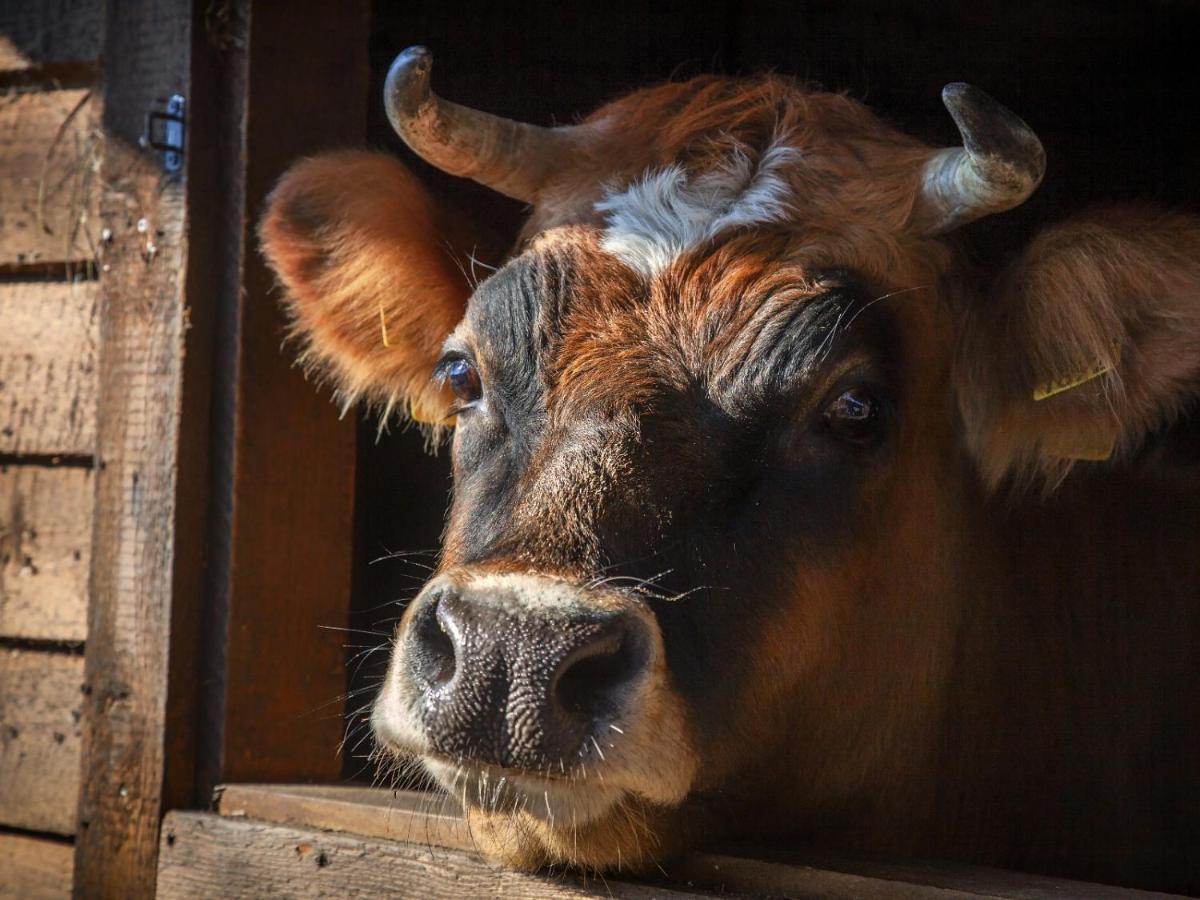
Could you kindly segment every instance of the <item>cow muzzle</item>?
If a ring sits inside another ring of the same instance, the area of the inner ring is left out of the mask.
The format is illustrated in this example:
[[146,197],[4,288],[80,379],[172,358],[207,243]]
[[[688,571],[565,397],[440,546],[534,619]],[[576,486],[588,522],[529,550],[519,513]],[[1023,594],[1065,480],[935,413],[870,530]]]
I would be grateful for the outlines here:
[[375,736],[385,750],[402,757],[417,757],[432,776],[480,816],[513,815],[506,825],[556,858],[556,841],[574,840],[574,829],[590,821],[599,824],[632,803],[672,808],[686,797],[698,768],[684,703],[672,686],[655,617],[641,599],[540,575],[455,573],[433,580],[408,609],[399,628],[387,677],[372,713]]
[[625,718],[650,673],[656,647],[649,623],[632,609],[598,607],[574,602],[570,592],[531,579],[497,584],[485,579],[464,585],[441,583],[424,593],[410,619],[404,638],[408,675],[422,697],[419,712],[432,753],[450,759],[464,759],[508,769],[563,774],[602,755],[604,744],[611,743],[611,726]]

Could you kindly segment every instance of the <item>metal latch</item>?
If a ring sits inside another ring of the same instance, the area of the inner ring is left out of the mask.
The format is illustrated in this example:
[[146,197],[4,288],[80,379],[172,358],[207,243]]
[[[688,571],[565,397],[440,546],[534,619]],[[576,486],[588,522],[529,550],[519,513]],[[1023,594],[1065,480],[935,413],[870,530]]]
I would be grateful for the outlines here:
[[173,94],[166,101],[163,109],[152,110],[147,113],[145,130],[141,140],[142,146],[160,151],[163,171],[169,174],[176,174],[182,169],[185,141],[184,142],[186,100],[181,94]]

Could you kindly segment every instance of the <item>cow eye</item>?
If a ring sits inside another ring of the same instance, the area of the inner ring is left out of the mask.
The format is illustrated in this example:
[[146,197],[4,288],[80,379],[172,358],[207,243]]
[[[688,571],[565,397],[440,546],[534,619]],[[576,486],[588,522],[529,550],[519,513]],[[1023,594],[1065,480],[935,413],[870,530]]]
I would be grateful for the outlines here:
[[842,393],[825,408],[823,419],[827,427],[838,436],[857,441],[861,441],[870,437],[876,432],[880,418],[880,402],[875,395],[865,388],[853,388]]
[[482,397],[482,388],[478,370],[468,359],[459,358],[448,361],[442,369],[446,381],[460,403],[466,405],[477,402]]

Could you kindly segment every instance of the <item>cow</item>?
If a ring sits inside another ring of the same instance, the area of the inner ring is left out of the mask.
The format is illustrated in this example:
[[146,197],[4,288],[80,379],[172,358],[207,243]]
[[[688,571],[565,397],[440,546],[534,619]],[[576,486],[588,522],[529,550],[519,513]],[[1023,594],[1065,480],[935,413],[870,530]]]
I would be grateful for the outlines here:
[[435,442],[452,430],[453,495],[437,570],[400,618],[371,725],[384,756],[410,761],[463,802],[476,839],[490,857],[524,869],[553,864],[641,873],[699,843],[738,839],[951,859],[1156,888],[1200,889],[1200,709],[1197,705],[1200,496],[1189,419],[1200,392],[1200,219],[1139,205],[1092,210],[1043,226],[996,264],[972,252],[970,236],[1033,194],[1045,172],[1044,148],[1026,122],[974,86],[951,83],[941,95],[963,144],[934,148],[887,125],[856,100],[773,75],[736,79],[708,75],[632,92],[572,126],[542,128],[458,106],[430,91],[431,53],[412,47],[394,61],[384,91],[390,124],[423,160],[530,205],[527,221],[494,272],[473,283],[484,228],[434,197],[398,159],[346,150],[299,161],[271,193],[259,233],[266,257],[281,281],[301,363],[348,404],[361,401],[420,422]]

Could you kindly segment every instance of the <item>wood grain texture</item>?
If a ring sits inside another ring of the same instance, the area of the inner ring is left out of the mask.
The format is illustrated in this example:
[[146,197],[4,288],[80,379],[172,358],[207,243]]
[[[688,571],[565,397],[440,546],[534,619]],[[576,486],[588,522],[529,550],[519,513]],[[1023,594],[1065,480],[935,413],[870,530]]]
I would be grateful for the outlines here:
[[219,561],[232,538],[224,474],[231,467],[229,389],[238,375],[235,313],[241,301],[246,105],[245,73],[249,51],[250,3],[194,4],[188,107],[189,128],[206,138],[192,142],[187,150],[188,264],[185,286],[187,324],[177,461],[174,576],[165,731],[164,809],[206,806],[214,783],[209,773],[222,730],[213,713],[224,687],[225,630]]
[[0,636],[53,641],[85,641],[87,630],[87,583],[90,558],[94,482],[91,469],[8,465],[0,467]]
[[337,898],[389,898],[418,896],[432,900],[484,897],[560,898],[569,897],[662,898],[706,896],[686,890],[631,884],[611,879],[580,880],[569,876],[528,875],[495,867],[464,851],[394,842],[194,812],[170,812],[164,820],[157,896],[163,900],[220,897]]
[[[258,253],[256,231],[266,196],[285,169],[300,157],[331,147],[363,142],[365,129],[369,3],[359,0],[331,4],[320,0],[298,0],[289,4],[257,3],[252,7],[246,124],[242,302],[237,311],[238,372],[231,394],[234,420],[221,426],[229,442],[228,569],[219,586],[227,637],[220,739],[220,780],[332,780],[342,772],[337,750],[343,736],[342,699],[345,692],[345,633],[336,629],[347,625],[352,568],[355,426],[294,367],[290,348],[280,348],[287,321],[275,295],[275,280]],[[281,61],[304,59],[301,70]],[[313,114],[296,116],[298,107]]]
[[98,284],[90,281],[17,281],[0,283],[0,391],[0,452],[49,455],[60,454],[91,455],[95,448],[96,348],[98,333]]
[[80,716],[83,661],[79,656],[54,652],[0,648],[0,776],[0,824],[36,831],[70,834],[75,830],[75,816],[80,774]]
[[224,816],[247,816],[277,823],[336,830],[374,837],[462,850],[474,850],[475,844],[455,801],[443,794],[402,791],[398,792],[352,785],[285,785],[229,784],[221,787],[217,793],[216,809]]
[[103,8],[103,0],[0,0],[0,72],[12,72],[67,63],[92,62],[98,59],[101,47]]
[[176,468],[185,322],[183,284],[186,259],[186,206],[183,180],[162,175],[156,156],[137,148],[146,110],[159,98],[187,92],[192,5],[184,0],[143,0],[106,6],[104,61],[105,104],[102,217],[112,239],[106,244],[101,279],[96,510],[89,612],[83,740],[84,759],[76,843],[74,895],[89,898],[150,896],[153,891],[165,763],[164,744],[173,577]]
[[73,849],[69,843],[8,833],[0,833],[0,900],[60,900],[71,896]]
[[[791,853],[788,859],[754,857],[742,852],[694,852],[664,865],[670,885],[696,885],[719,891],[733,891],[762,896],[858,898],[931,898],[953,896],[1114,900],[1165,896],[1093,884],[974,866],[880,859],[863,855],[804,852]],[[220,815],[263,820],[296,827],[326,829],[470,853],[475,845],[454,800],[443,795],[343,785],[236,785],[225,785],[218,794],[217,808]]]
[[70,263],[78,267],[95,258],[99,239],[98,210],[101,141],[94,124],[99,100],[89,89],[10,93],[0,97],[0,265]]

